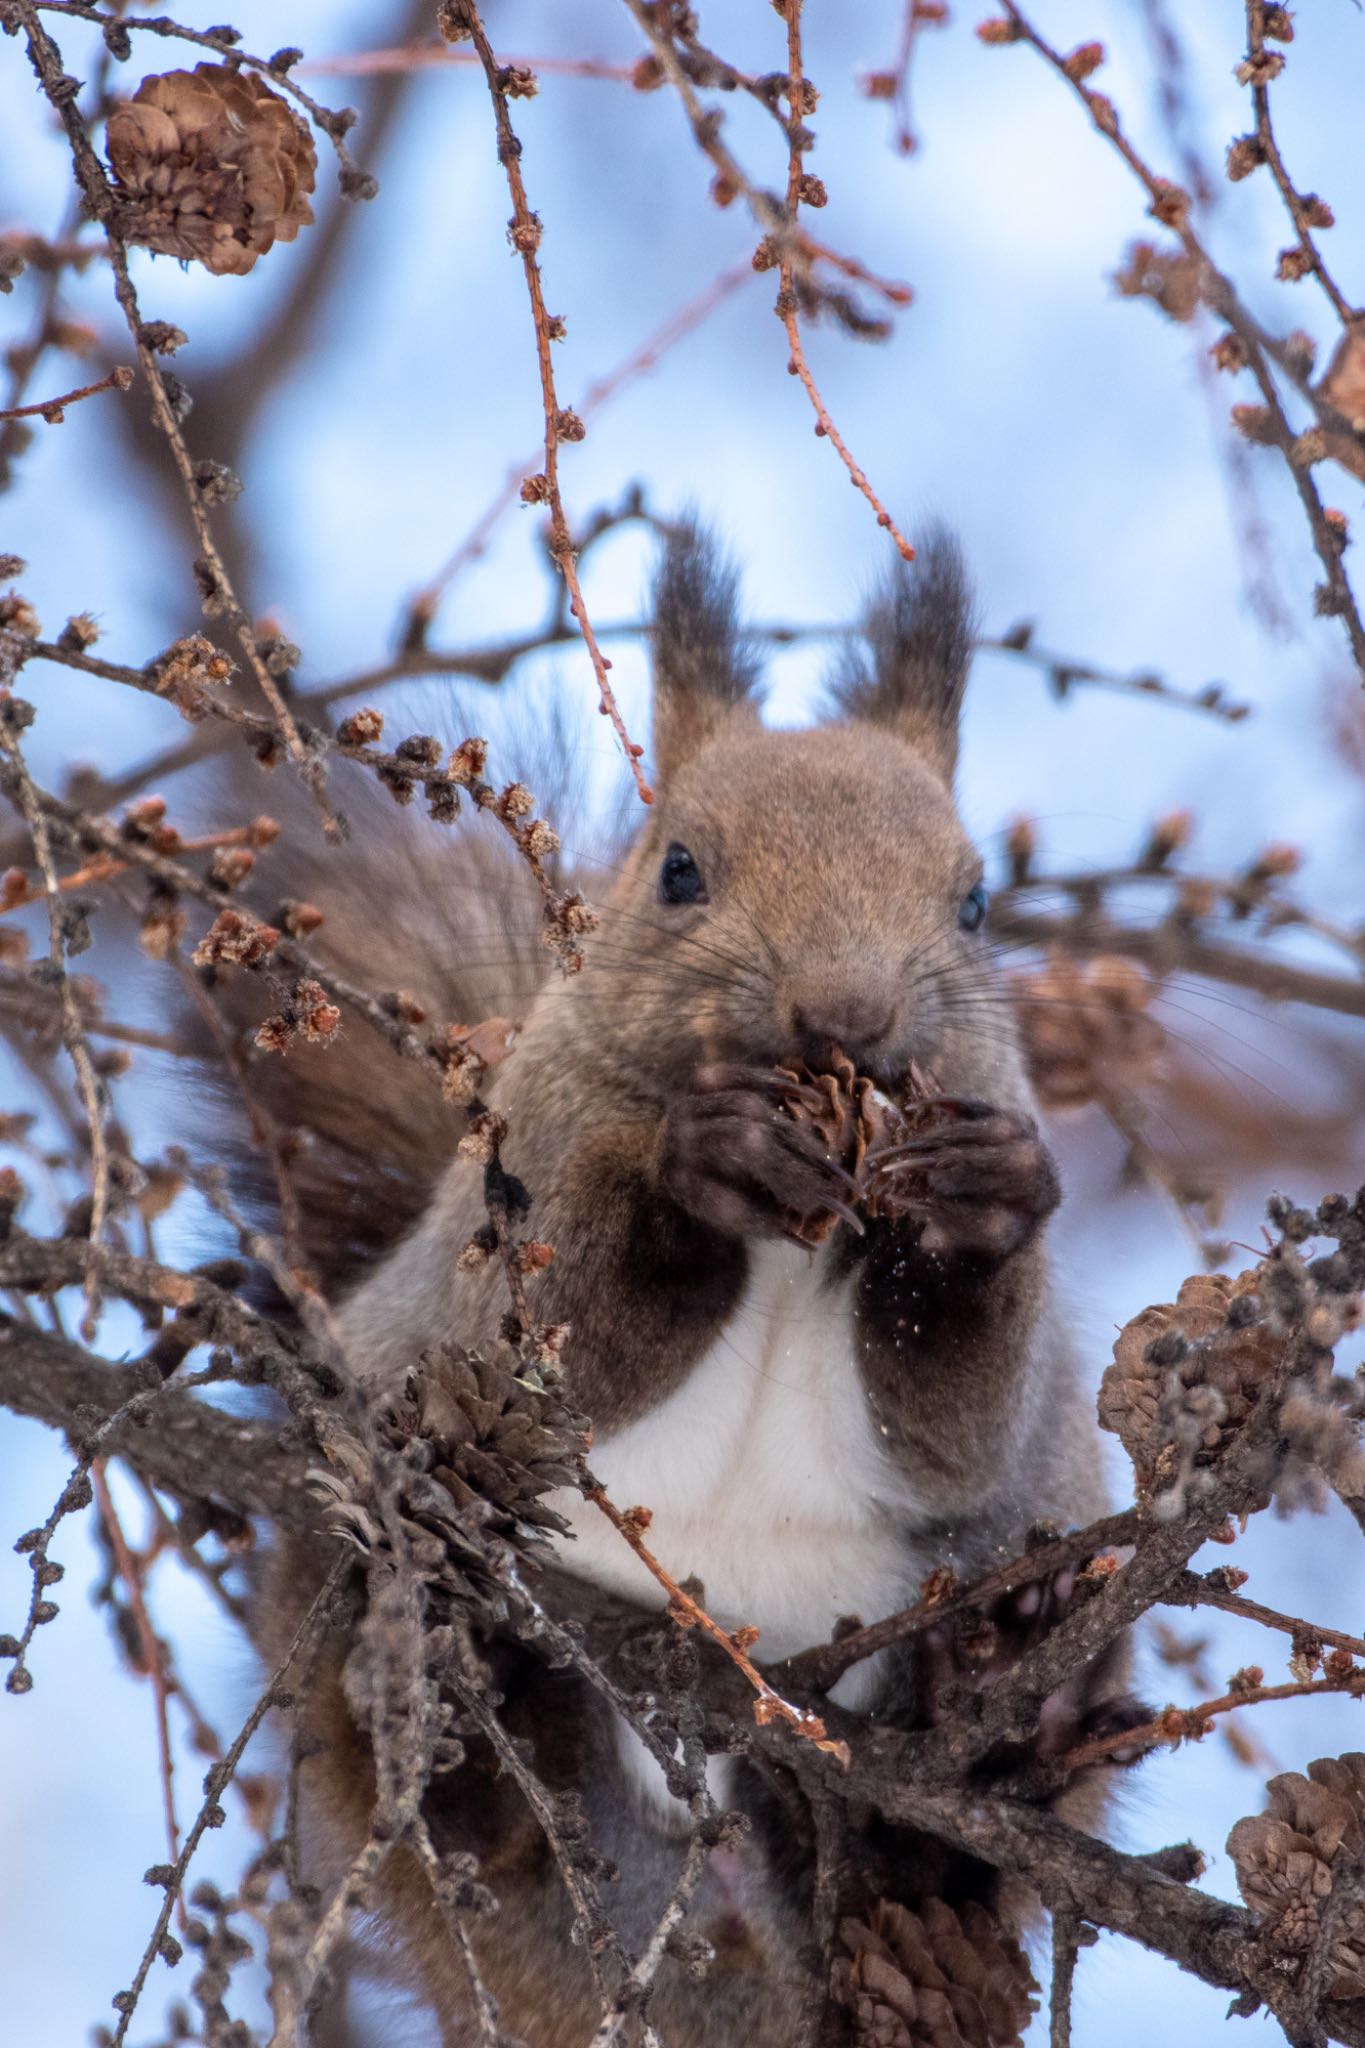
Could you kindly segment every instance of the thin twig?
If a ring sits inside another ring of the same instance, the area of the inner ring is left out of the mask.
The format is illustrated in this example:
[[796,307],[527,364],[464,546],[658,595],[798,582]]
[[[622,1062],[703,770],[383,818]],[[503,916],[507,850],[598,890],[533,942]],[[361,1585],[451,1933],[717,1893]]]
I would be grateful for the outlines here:
[[[314,1985],[344,1935],[350,1917],[368,1896],[369,1888],[398,1843],[387,1831],[382,1835],[373,1831],[373,1827],[339,1878],[311,1936],[300,1967],[300,1980],[305,1992]],[[292,1998],[278,1995],[283,1988],[277,1981],[275,2022],[270,2039],[270,2048],[292,2048],[299,2038],[299,2028],[303,2015]]]
[[16,420],[32,416],[41,416],[47,424],[61,424],[65,407],[111,389],[122,392],[129,389],[133,381],[133,372],[128,367],[118,366],[98,381],[46,400],[0,409],[0,421]]
[[630,739],[609,681],[610,662],[603,656],[582,596],[573,541],[560,490],[558,463],[560,442],[582,438],[581,417],[560,407],[554,376],[551,342],[562,329],[562,321],[551,319],[545,305],[538,255],[541,233],[539,217],[530,210],[520,166],[521,146],[514,132],[507,107],[508,74],[495,55],[474,0],[463,0],[462,12],[485,75],[497,129],[499,159],[503,166],[513,207],[510,238],[521,259],[533,319],[544,416],[544,473],[528,480],[522,490],[527,502],[543,502],[549,507],[549,551],[568,588],[571,612],[579,627],[596,676],[602,713],[609,719],[626,756],[641,800],[649,804],[653,794],[639,764],[644,749]]
[[213,1565],[201,1554],[195,1541],[191,1541],[167,1513],[156,1490],[142,1474],[131,1468],[133,1476],[154,1518],[155,1528],[154,1545],[148,1559],[172,1550],[180,1564],[197,1578],[230,1621],[241,1627],[248,1620],[248,1607],[224,1585],[225,1564]]
[[911,287],[902,281],[885,278],[872,270],[859,259],[849,256],[812,237],[797,221],[791,237],[795,257],[804,257],[809,264],[823,262],[853,281],[863,285],[894,307],[903,308],[911,304],[914,296]]
[[[9,371],[8,400],[10,408],[20,405],[46,350],[55,345],[61,332],[58,311],[64,270],[68,265],[80,275],[97,255],[108,253],[102,244],[78,241],[85,221],[79,191],[70,196],[61,225],[51,243],[35,237],[21,238],[24,259],[43,272],[43,286],[31,339],[5,353]],[[92,101],[97,108],[105,104],[114,54],[108,42],[102,42],[92,70]],[[0,490],[7,487],[11,479],[11,457],[20,445],[25,429],[8,425],[0,429]]]
[[[1164,980],[1176,972],[1252,990],[1273,1001],[1300,1002],[1355,1016],[1365,1016],[1365,967],[1358,936],[1318,919],[1264,887],[1254,899],[1247,897],[1248,875],[1224,879],[1138,863],[1127,867],[1058,876],[1033,875],[999,892],[992,903],[991,924],[995,938],[1006,945],[1059,946],[1081,957],[1112,953],[1142,961]],[[1356,970],[1347,976],[1325,973],[1209,936],[1207,916],[1188,913],[1182,898],[1189,887],[1197,891],[1210,908],[1242,902],[1272,929],[1310,928],[1351,957]],[[1168,914],[1143,925],[1119,918],[1105,903],[1110,890],[1142,885],[1172,888],[1176,897]],[[1034,908],[1030,899],[1048,893],[1070,897],[1072,908]]]
[[948,8],[931,0],[901,0],[901,18],[895,53],[890,67],[867,74],[862,81],[863,90],[870,100],[891,102],[894,110],[893,144],[899,154],[909,156],[918,149],[918,138],[913,124],[911,101],[911,70],[920,35],[924,28],[942,26],[947,18]]
[[1179,187],[1154,173],[1121,128],[1114,102],[1086,84],[1086,73],[1075,74],[1062,53],[1045,39],[1013,0],[1000,0],[1015,40],[1025,42],[1041,56],[1079,100],[1096,130],[1104,136],[1148,193],[1153,214],[1173,231],[1198,269],[1201,296],[1211,309],[1232,327],[1240,339],[1267,413],[1269,438],[1284,458],[1305,513],[1325,579],[1317,594],[1317,610],[1343,619],[1357,669],[1365,684],[1365,624],[1343,565],[1340,533],[1327,518],[1309,468],[1290,459],[1297,438],[1286,417],[1270,366],[1259,323],[1248,313],[1230,279],[1217,268],[1191,221],[1188,195]]
[[[156,1632],[147,1609],[139,1562],[132,1554],[111,1497],[106,1475],[106,1459],[95,1460],[90,1475],[100,1519],[106,1531],[133,1616],[146,1675],[154,1693],[164,1814],[170,1862],[175,1863],[181,1850],[174,1794],[174,1765],[169,1722],[169,1687],[164,1646]],[[177,1899],[182,1927],[185,1915],[183,1901]]]
[[909,1607],[869,1625],[847,1631],[829,1643],[812,1647],[786,1660],[780,1668],[782,1680],[799,1690],[829,1691],[852,1666],[947,1619],[1053,1575],[1071,1565],[1133,1542],[1143,1524],[1139,1509],[1128,1509],[1065,1535],[1049,1537],[966,1587],[935,1591]]
[[[255,848],[269,842],[276,830],[273,820],[261,818],[246,826],[234,827],[188,839],[177,839],[167,850],[182,854],[239,847]],[[101,856],[58,880],[58,889],[65,893],[111,880],[128,873],[133,864],[130,860]],[[43,891],[20,873],[9,871],[0,881],[0,917],[40,900]]]
[[651,1520],[649,1510],[636,1507],[623,1512],[614,1506],[600,1485],[586,1487],[586,1497],[594,1503],[630,1545],[637,1556],[668,1595],[670,1616],[681,1627],[697,1627],[719,1646],[743,1674],[755,1693],[753,1715],[761,1726],[777,1720],[846,1766],[849,1757],[846,1744],[829,1739],[823,1719],[811,1710],[796,1707],[782,1697],[756,1667],[746,1652],[757,1638],[757,1630],[742,1627],[732,1632],[723,1629],[669,1573],[642,1540]]
[[711,1845],[702,1830],[696,1830],[690,1838],[682,1867],[666,1905],[639,1958],[617,1994],[615,2012],[603,2019],[587,2048],[614,2048],[629,2016],[641,2010],[664,1959],[670,1939],[682,1921],[707,1867]]
[[797,220],[804,172],[802,161],[806,91],[801,68],[801,0],[787,0],[782,10],[787,20],[789,117],[783,125],[788,139],[788,176],[785,202],[756,186],[721,138],[719,121],[702,107],[671,38],[655,12],[638,0],[624,0],[635,21],[652,43],[659,63],[682,104],[699,147],[716,168],[718,185],[730,196],[743,195],[765,238],[755,259],[756,267],[767,268],[775,259],[781,272],[777,309],[787,335],[790,369],[800,380],[815,413],[817,434],[830,439],[855,485],[871,505],[879,525],[889,532],[904,560],[913,560],[914,552],[885,509],[833,423],[807,363],[797,316],[797,280],[818,305],[823,294],[809,279],[812,260],[823,259],[871,283],[896,303],[905,303],[905,287],[888,287],[861,266],[841,258],[803,233]]
[[[808,363],[800,329],[794,267],[789,248],[781,256],[778,308],[790,350],[790,366],[800,381],[815,414],[817,435],[828,439],[842,460],[851,480],[873,510],[878,525],[889,533],[902,559],[913,562],[915,551],[888,513],[838,431],[821,396]],[[810,111],[804,74],[802,46],[802,13],[804,0],[785,0],[788,71],[787,87],[789,156],[786,205],[790,223],[798,222],[804,180],[803,143],[805,115]]]
[[604,1949],[623,1967],[624,1961],[617,1936],[601,1915],[594,1884],[565,1840],[549,1793],[521,1755],[520,1749],[475,1687],[452,1675],[449,1682],[459,1701],[489,1743],[500,1764],[516,1784],[536,1820],[551,1851],[574,1914],[583,1949],[605,2017],[611,2009],[612,1995],[602,1968],[601,1955]]
[[410,1833],[410,1840],[426,1873],[435,1900],[444,1917],[454,1953],[464,1977],[478,2033],[478,2048],[500,2048],[497,2005],[482,1979],[464,1916],[446,1901],[440,1860],[425,1820],[420,1814]]
[[1195,1254],[1205,1266],[1217,1266],[1226,1255],[1226,1247],[1206,1225],[1210,1211],[1210,1198],[1206,1188],[1190,1192],[1187,1175],[1162,1157],[1150,1143],[1146,1134],[1147,1115],[1143,1104],[1129,1093],[1106,1086],[1096,1092],[1096,1103],[1125,1146],[1125,1171],[1154,1190],[1170,1205]]
[[1343,326],[1349,329],[1362,310],[1349,304],[1329,272],[1313,234],[1313,226],[1331,225],[1330,212],[1323,221],[1320,201],[1316,219],[1304,195],[1299,193],[1286,169],[1271,119],[1268,80],[1281,67],[1277,52],[1267,49],[1265,0],[1246,0],[1247,46],[1246,78],[1251,90],[1257,141],[1291,220],[1302,255]]
[[[362,76],[417,69],[472,66],[480,62],[477,55],[441,42],[424,42],[398,47],[334,54],[305,60],[295,68],[302,75]],[[503,61],[506,65],[540,74],[597,81],[633,83],[637,66],[595,58],[578,58],[542,54],[505,56]]]
[[902,559],[908,562],[915,560],[915,550],[896,525],[873,489],[865,473],[855,460],[825,405],[808,364],[794,303],[780,307],[791,353],[791,365],[809,399],[817,421],[816,433],[829,440],[847,469],[851,481],[873,509],[878,525],[888,532]]
[[1044,677],[1056,697],[1064,700],[1074,686],[1082,684],[1118,694],[1132,695],[1214,717],[1230,723],[1238,723],[1251,715],[1251,705],[1230,699],[1221,683],[1209,683],[1197,689],[1180,689],[1149,669],[1129,673],[1064,656],[1034,644],[1032,624],[1023,624],[1004,636],[980,636],[973,645],[978,652],[1002,654],[1034,668]]
[[[219,913],[224,909],[222,893],[185,866],[145,844],[126,839],[111,821],[87,812],[31,785],[41,813],[66,825],[89,844],[101,846],[154,878],[173,893],[190,897]],[[280,935],[270,948],[270,958],[295,974],[316,980],[334,1000],[360,1013],[395,1049],[418,1064],[439,1081],[445,1070],[423,1039],[411,1027],[365,991],[321,965],[299,941]]]
[[[156,352],[150,345],[128,265],[127,247],[117,228],[114,197],[103,163],[94,151],[68,85],[59,49],[41,25],[36,0],[16,0],[16,16],[25,28],[30,63],[66,131],[80,186],[107,239],[117,300],[123,311],[152,402],[153,416],[166,441],[183,486],[199,552],[196,570],[206,608],[229,624],[301,776],[317,802],[328,837],[337,838],[341,829],[328,803],[319,766],[304,747],[291,712],[261,652],[253,624],[239,600],[216,541]],[[67,4],[50,10],[102,21],[96,10]],[[222,41],[190,36],[220,49]],[[146,20],[127,24],[148,28],[154,25]]]
[[1355,1698],[1365,1696],[1365,1670],[1357,1668],[1336,1676],[1290,1681],[1274,1686],[1252,1683],[1234,1687],[1221,1696],[1184,1709],[1171,1704],[1147,1723],[1116,1733],[1095,1737],[1070,1749],[1061,1760],[1063,1770],[1074,1771],[1115,1753],[1143,1752],[1161,1746],[1177,1747],[1185,1740],[1201,1741],[1216,1717],[1246,1706],[1302,1697],[1344,1693]]
[[[50,1023],[53,1006],[60,1008],[60,994],[39,989],[7,971],[0,969],[0,1010],[13,1014],[19,1022],[34,1030]],[[95,1015],[83,1015],[83,1026],[88,1037],[105,1038],[115,1042],[159,1052],[181,1059],[195,1058],[194,1050],[174,1036],[111,1020]],[[78,989],[77,1000],[84,1006],[84,993]]]
[[1167,1587],[1162,1597],[1162,1605],[1216,1608],[1290,1635],[1297,1641],[1311,1639],[1315,1644],[1340,1649],[1365,1661],[1365,1638],[1299,1619],[1247,1598],[1225,1583],[1227,1572],[1225,1568],[1206,1574],[1184,1572]]
[[275,1700],[300,1651],[323,1623],[334,1592],[350,1562],[345,1555],[336,1557],[322,1586],[306,1610],[283,1657],[221,1760],[215,1762],[205,1777],[205,1799],[189,1829],[181,1852],[165,1876],[163,1905],[129,1988],[118,1993],[115,2004],[119,2017],[110,2048],[121,2048],[151,1967],[165,1945],[173,1903],[179,1896],[190,1863],[206,1830],[221,1825],[220,1795],[232,1781],[244,1752]]
[[[673,347],[696,329],[755,274],[747,257],[721,272],[707,287],[666,319],[627,357],[590,385],[576,409],[577,417],[585,423],[642,375],[648,374]],[[454,552],[411,602],[411,617],[420,625],[429,622],[453,580],[468,564],[482,556],[497,522],[521,498],[521,487],[539,459],[539,449],[510,466],[501,486]],[[598,640],[635,628],[598,627]],[[563,639],[573,636],[560,632],[556,637]]]

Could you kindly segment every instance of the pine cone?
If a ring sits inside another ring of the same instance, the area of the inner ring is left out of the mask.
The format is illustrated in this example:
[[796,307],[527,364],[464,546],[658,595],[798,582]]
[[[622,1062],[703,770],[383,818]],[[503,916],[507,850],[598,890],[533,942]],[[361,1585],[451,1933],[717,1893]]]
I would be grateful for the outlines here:
[[380,1484],[397,1485],[396,1505],[405,1523],[411,1556],[431,1587],[460,1602],[487,1584],[490,1542],[534,1547],[543,1532],[566,1527],[542,1497],[556,1488],[579,1484],[588,1443],[587,1426],[554,1391],[533,1389],[507,1367],[447,1343],[424,1355],[397,1400],[379,1422],[381,1438],[402,1478],[380,1472],[370,1446],[340,1429],[329,1432],[325,1447],[332,1473],[315,1484],[327,1498],[328,1523],[365,1553],[379,1553],[389,1540],[377,1493]]
[[[917,1127],[916,1111],[932,1084],[912,1063],[904,1079],[900,1104],[892,1101],[842,1053],[835,1050],[831,1072],[817,1074],[803,1064],[778,1069],[779,1076],[792,1084],[781,1105],[792,1118],[814,1124],[835,1157],[857,1182],[857,1197],[870,1217],[882,1212],[878,1199],[889,1199],[888,1190],[864,1175],[864,1164],[871,1147],[891,1145],[911,1135]],[[813,1249],[825,1241],[838,1219],[826,1210],[807,1215],[789,1213],[786,1220],[788,1235]]]
[[[1310,1763],[1307,1776],[1288,1772],[1269,1781],[1267,1812],[1238,1821],[1226,1841],[1244,1900],[1259,1923],[1267,1949],[1286,1957],[1302,1957],[1314,1946],[1335,1880],[1347,1881],[1365,1850],[1365,1753],[1351,1753]],[[1327,1983],[1327,1997],[1338,2000],[1365,1999],[1365,1901],[1356,1896],[1335,1919]]]
[[307,198],[315,184],[316,154],[308,128],[256,73],[204,62],[194,69],[145,78],[131,101],[116,106],[107,123],[107,146],[121,201],[118,225],[126,240],[184,260],[198,261],[215,274],[245,275],[276,240],[290,241],[313,217]]
[[1115,1343],[1113,1361],[1104,1374],[1098,1403],[1101,1426],[1117,1434],[1136,1466],[1144,1491],[1163,1483],[1183,1456],[1189,1464],[1205,1464],[1215,1456],[1229,1432],[1244,1421],[1267,1379],[1281,1361],[1283,1346],[1265,1320],[1234,1328],[1224,1327],[1232,1300],[1253,1293],[1259,1276],[1251,1269],[1233,1279],[1220,1275],[1196,1275],[1182,1283],[1176,1303],[1148,1307],[1124,1327]]
[[852,2010],[856,2048],[1017,2048],[1036,2008],[1037,1985],[1023,1951],[979,1904],[967,1903],[956,1912],[938,1899],[927,1899],[914,1911],[891,1901],[878,1901],[865,1921],[845,1920],[839,1933],[850,1957],[835,1962],[833,1989],[837,1999]]
[[578,1483],[579,1461],[587,1448],[583,1425],[554,1394],[533,1390],[504,1367],[450,1343],[424,1356],[393,1423],[401,1442],[418,1436],[432,1447],[431,1475],[461,1510],[479,1504],[493,1527],[505,1530],[561,1528],[560,1518],[544,1506],[541,1497],[556,1488]]
[[1116,956],[1101,956],[1084,963],[1055,950],[1042,970],[1017,975],[1012,984],[1031,1077],[1041,1102],[1049,1108],[1073,1108],[1130,1091],[1149,1080],[1166,1045],[1166,1033],[1149,1008],[1160,987],[1136,963]]
[[[840,1164],[856,1177],[874,1134],[873,1083],[857,1073],[853,1063],[836,1051],[832,1073],[817,1074],[803,1064],[777,1070],[781,1078],[791,1083],[790,1092],[783,1097],[782,1108],[794,1119],[814,1125]],[[785,1218],[789,1236],[813,1248],[824,1242],[838,1219],[826,1210],[802,1216],[793,1211]]]

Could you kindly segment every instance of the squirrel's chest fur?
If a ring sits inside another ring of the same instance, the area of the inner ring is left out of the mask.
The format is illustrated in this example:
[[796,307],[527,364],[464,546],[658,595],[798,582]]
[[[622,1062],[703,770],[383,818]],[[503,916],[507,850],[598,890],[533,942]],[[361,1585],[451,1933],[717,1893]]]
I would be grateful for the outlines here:
[[[903,1605],[928,1567],[912,1540],[917,1506],[908,1481],[887,1455],[883,1427],[873,1418],[859,1373],[852,1280],[828,1278],[825,1256],[785,1242],[754,1246],[745,1290],[735,1310],[674,1392],[653,1410],[594,1444],[591,1467],[618,1507],[645,1506],[653,1512],[647,1543],[674,1578],[701,1580],[708,1610],[726,1626],[754,1625],[762,1632],[755,1655],[769,1663],[827,1638],[839,1617],[857,1613],[868,1622]],[[553,1499],[575,1534],[561,1543],[563,1564],[580,1576],[649,1605],[662,1602],[661,1589],[598,1509],[567,1490]]]

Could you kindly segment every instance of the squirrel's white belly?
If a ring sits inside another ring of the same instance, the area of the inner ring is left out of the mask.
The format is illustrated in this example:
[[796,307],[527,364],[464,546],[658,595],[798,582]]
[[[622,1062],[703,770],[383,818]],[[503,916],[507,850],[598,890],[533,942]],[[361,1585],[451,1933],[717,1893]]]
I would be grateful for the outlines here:
[[[756,1659],[770,1663],[827,1639],[840,1616],[857,1615],[869,1623],[907,1603],[931,1562],[913,1542],[917,1502],[885,1452],[857,1370],[851,1281],[825,1285],[822,1255],[789,1243],[754,1248],[746,1291],[733,1314],[681,1386],[651,1412],[594,1444],[590,1465],[617,1507],[650,1509],[649,1547],[675,1579],[699,1578],[708,1611],[725,1626],[757,1626]],[[576,1574],[646,1605],[663,1604],[663,1592],[623,1538],[594,1505],[566,1488],[550,1499],[574,1532],[559,1543],[562,1563]],[[855,1708],[865,1699],[876,1677],[865,1662],[846,1675],[834,1697]]]

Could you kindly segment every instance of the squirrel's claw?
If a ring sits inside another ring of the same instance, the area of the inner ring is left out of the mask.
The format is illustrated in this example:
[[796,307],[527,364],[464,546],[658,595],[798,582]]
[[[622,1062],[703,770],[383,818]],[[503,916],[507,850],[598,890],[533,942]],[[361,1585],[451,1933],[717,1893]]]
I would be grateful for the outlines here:
[[919,1249],[939,1259],[967,1252],[991,1258],[1005,1258],[1025,1244],[1060,1201],[1057,1171],[1032,1117],[965,1099],[952,1101],[952,1115],[915,1136],[868,1154],[869,1202],[874,1212],[920,1225]]
[[795,1219],[838,1218],[861,1235],[865,1227],[854,1205],[860,1193],[858,1181],[834,1154],[819,1130],[788,1115],[781,1106],[792,1086],[770,1071],[716,1063],[699,1068],[689,1088],[671,1105],[666,1118],[660,1158],[662,1188],[692,1217],[728,1235],[745,1237],[792,1236],[808,1241]]

